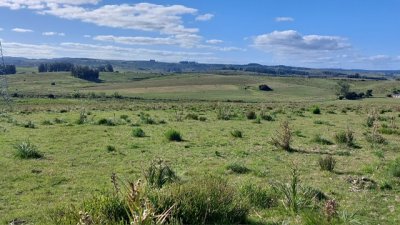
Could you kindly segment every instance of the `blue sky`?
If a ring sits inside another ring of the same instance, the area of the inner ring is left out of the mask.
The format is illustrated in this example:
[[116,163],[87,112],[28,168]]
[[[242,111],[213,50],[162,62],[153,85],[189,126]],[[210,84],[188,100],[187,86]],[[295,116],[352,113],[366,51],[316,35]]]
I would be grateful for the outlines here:
[[107,59],[142,60],[152,59],[171,62],[186,60],[210,63],[259,63],[269,65],[283,65],[329,68],[392,69],[400,69],[400,1],[396,0],[379,1],[375,0],[257,0],[246,1],[242,0],[162,0],[155,1],[97,0],[0,0],[0,35],[6,55],[32,58],[83,57]]

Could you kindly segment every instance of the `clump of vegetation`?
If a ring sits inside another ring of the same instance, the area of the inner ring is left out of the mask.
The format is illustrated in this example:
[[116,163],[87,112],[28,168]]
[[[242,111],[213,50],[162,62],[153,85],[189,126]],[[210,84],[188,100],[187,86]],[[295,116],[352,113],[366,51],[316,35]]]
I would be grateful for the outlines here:
[[107,119],[103,118],[104,119],[100,119],[98,122],[98,125],[115,126],[117,125],[117,124],[115,120],[111,118]]
[[153,125],[151,124],[156,124],[156,121],[152,118],[151,117],[149,114],[141,113],[140,114],[140,120],[142,124],[148,124]]
[[165,135],[167,139],[167,140],[172,141],[181,142],[183,140],[181,135],[180,132],[179,132],[175,130],[168,130],[165,134]]
[[115,152],[116,150],[116,148],[114,146],[108,145],[106,148],[107,151],[110,152]]
[[246,114],[246,118],[249,120],[253,120],[257,118],[257,116],[255,112],[253,111],[248,111]]
[[249,207],[237,192],[235,188],[228,184],[227,180],[213,176],[206,176],[199,179],[194,179],[186,183],[180,184],[176,183],[168,186],[160,190],[152,192],[149,197],[155,207],[157,212],[164,212],[174,206],[174,208],[170,216],[177,219],[183,224],[245,224],[249,211]]
[[24,126],[22,127],[33,129],[37,128],[36,127],[35,123],[32,121],[28,121],[22,125]]
[[259,84],[259,90],[262,91],[273,91],[273,89],[269,87],[269,86],[265,84],[261,84],[260,86]]
[[195,120],[199,120],[199,116],[198,115],[193,113],[188,113],[190,114],[187,114],[185,118],[188,119]]
[[277,200],[278,196],[272,190],[255,185],[251,184],[248,184],[242,187],[241,186],[240,193],[244,196],[245,196],[251,205],[257,208],[260,208],[265,209],[273,207],[277,204]]
[[33,145],[32,143],[28,141],[24,141],[24,142],[19,143],[14,146],[15,152],[15,156],[21,159],[36,159],[43,158],[43,154],[39,152],[37,146]]
[[226,169],[234,173],[240,174],[244,174],[250,172],[251,170],[245,166],[237,163],[233,163],[228,165],[227,164]]
[[399,178],[400,178],[400,158],[398,158],[392,162],[389,166],[389,173],[393,176]]
[[179,180],[176,174],[167,163],[167,162],[161,159],[157,159],[159,160],[153,160],[150,165],[143,173],[147,183],[150,187],[158,188],[162,188],[165,184],[171,183],[176,181]]
[[205,122],[207,119],[208,118],[204,116],[200,116],[199,119],[199,121]]
[[263,113],[260,114],[261,119],[268,121],[274,121],[274,119],[271,115]]
[[336,160],[331,156],[330,155],[325,157],[320,157],[318,161],[318,163],[320,167],[320,169],[324,171],[328,171],[332,172],[333,171],[336,164]]
[[142,129],[138,127],[139,128],[134,128],[132,131],[132,136],[135,137],[145,137],[145,133]]
[[88,119],[87,113],[86,113],[83,109],[80,113],[79,117],[77,121],[77,124],[81,125],[82,124],[86,123]]
[[332,145],[333,143],[329,140],[320,135],[317,134],[317,136],[316,134],[312,140],[313,142],[323,145]]
[[292,151],[291,145],[293,136],[293,133],[288,121],[286,120],[282,122],[280,126],[280,130],[277,130],[275,135],[276,136],[272,138],[272,144],[287,151]]
[[231,135],[236,138],[242,138],[243,136],[243,135],[242,131],[238,130],[234,129],[236,130],[231,131]]
[[321,110],[320,110],[319,106],[314,106],[311,110],[313,114],[321,114]]
[[300,185],[300,181],[298,172],[297,168],[293,167],[291,173],[291,182],[286,184],[278,182],[273,185],[273,189],[279,194],[283,195],[283,203],[286,209],[296,214],[302,209],[305,209],[311,207],[313,202],[316,197],[315,191],[310,188],[306,188]]
[[349,128],[346,129],[348,130],[336,133],[335,138],[336,142],[339,144],[344,144],[349,147],[355,147],[355,143],[354,132]]
[[228,120],[232,119],[235,115],[229,108],[225,108],[222,107],[218,108],[217,115],[217,119],[220,120]]

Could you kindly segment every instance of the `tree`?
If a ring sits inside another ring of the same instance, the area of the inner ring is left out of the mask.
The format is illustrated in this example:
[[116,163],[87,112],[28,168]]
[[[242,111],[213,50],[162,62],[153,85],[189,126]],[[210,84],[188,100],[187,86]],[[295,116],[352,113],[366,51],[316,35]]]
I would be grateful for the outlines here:
[[14,65],[5,65],[4,69],[2,68],[0,68],[3,72],[0,74],[0,76],[1,74],[2,76],[4,71],[4,75],[10,74],[16,74],[16,66]]
[[97,81],[99,78],[99,71],[96,69],[92,69],[87,66],[74,66],[71,71],[71,75],[78,78],[87,80],[92,81]]
[[373,93],[372,95],[373,90],[367,90],[365,95],[367,96],[365,96],[366,98],[373,97]]
[[106,71],[109,72],[114,72],[113,66],[111,64],[107,64],[106,67]]
[[341,80],[337,83],[336,88],[336,95],[339,96],[346,96],[350,91],[350,86],[346,81],[342,80]]

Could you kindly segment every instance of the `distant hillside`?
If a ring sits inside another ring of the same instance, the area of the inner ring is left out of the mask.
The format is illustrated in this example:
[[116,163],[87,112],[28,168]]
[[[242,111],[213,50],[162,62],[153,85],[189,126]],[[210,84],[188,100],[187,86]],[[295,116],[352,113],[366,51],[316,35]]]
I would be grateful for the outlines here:
[[65,62],[77,65],[84,65],[96,67],[107,64],[112,64],[116,70],[125,71],[143,71],[165,73],[193,73],[197,72],[202,73],[209,72],[220,74],[244,73],[243,72],[262,75],[283,76],[296,76],[319,77],[340,77],[374,79],[385,79],[391,76],[400,76],[400,71],[380,71],[358,70],[330,69],[318,69],[298,67],[293,67],[280,65],[276,66],[269,66],[252,63],[244,65],[226,64],[207,64],[185,61],[177,63],[173,63],[159,62],[154,60],[142,61],[105,60],[84,58],[66,58],[44,59],[30,59],[19,57],[5,57],[6,63],[15,65],[18,67],[36,67],[43,63]]

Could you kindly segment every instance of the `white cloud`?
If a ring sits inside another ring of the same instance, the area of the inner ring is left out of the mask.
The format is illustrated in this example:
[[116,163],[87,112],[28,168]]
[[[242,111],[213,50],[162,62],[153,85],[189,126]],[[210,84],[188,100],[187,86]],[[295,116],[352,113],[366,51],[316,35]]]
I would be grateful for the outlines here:
[[0,7],[7,7],[13,10],[16,10],[26,8],[36,10],[44,9],[50,6],[51,5],[58,4],[79,5],[92,4],[96,4],[100,2],[102,0],[27,0],[0,0]]
[[215,16],[212,14],[207,13],[207,14],[200,15],[195,18],[196,21],[206,21],[210,20]]
[[290,17],[276,17],[275,20],[277,22],[293,22],[294,20],[294,18]]
[[192,48],[199,44],[201,37],[196,34],[179,34],[181,35],[176,35],[165,37],[142,37],[134,36],[126,37],[122,36],[106,35],[100,35],[93,38],[95,40],[102,41],[113,42],[121,44],[134,45],[178,45],[185,48]]
[[91,35],[84,35],[83,37],[87,38],[91,38]]
[[0,28],[0,31],[3,31],[3,28]]
[[285,31],[275,31],[271,33],[259,35],[254,38],[254,47],[267,51],[271,51],[276,53],[285,54],[302,53],[312,51],[335,51],[340,50],[347,49],[351,47],[347,42],[345,38],[334,36],[311,35],[307,35],[303,36],[299,32],[292,30]]
[[45,36],[65,36],[65,33],[51,32],[43,32],[42,35]]
[[80,20],[84,22],[96,24],[96,25],[116,28],[131,29],[146,31],[155,31],[164,34],[183,34],[198,33],[198,28],[186,28],[183,24],[182,15],[191,14],[195,14],[198,10],[180,5],[176,5],[166,6],[147,3],[139,3],[131,5],[127,4],[117,5],[105,5],[99,8],[95,9],[84,8],[79,6],[63,5],[52,5],[47,9],[39,11],[39,13],[53,15],[62,18],[74,20]]
[[206,43],[211,44],[220,44],[224,42],[224,41],[216,39],[209,39],[211,40],[206,40]]
[[97,45],[67,42],[56,45],[38,44],[40,45],[11,42],[3,42],[6,56],[14,56],[32,58],[46,58],[69,57],[98,58],[97,59],[135,60],[154,59],[161,61],[175,62],[185,60],[211,62],[215,60],[216,58],[212,52],[198,52],[157,50],[142,48],[131,48],[119,47],[111,45]]
[[12,31],[22,33],[29,33],[34,31],[30,29],[17,28],[13,28]]

